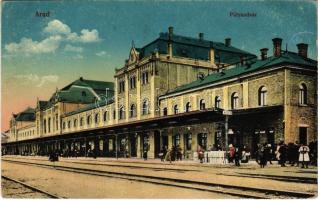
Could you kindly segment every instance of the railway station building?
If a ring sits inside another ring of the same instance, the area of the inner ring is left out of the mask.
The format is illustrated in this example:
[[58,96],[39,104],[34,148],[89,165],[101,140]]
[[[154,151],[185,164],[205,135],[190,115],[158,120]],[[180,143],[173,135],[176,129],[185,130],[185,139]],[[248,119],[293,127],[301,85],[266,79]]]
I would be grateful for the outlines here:
[[298,52],[292,52],[282,49],[282,38],[276,38],[272,40],[273,55],[268,55],[268,48],[261,48],[259,56],[232,46],[230,38],[226,38],[223,43],[206,40],[203,33],[199,33],[197,38],[188,37],[175,34],[170,26],[167,33],[162,33],[153,41],[140,48],[132,46],[123,66],[115,70],[114,82],[87,80],[82,77],[61,89],[57,89],[49,100],[37,100],[35,107],[11,116],[8,142],[2,144],[2,150],[9,154],[20,154],[45,155],[52,151],[58,150],[71,155],[76,149],[83,157],[89,150],[94,150],[98,156],[117,157],[134,157],[141,158],[143,152],[147,150],[149,158],[157,158],[161,148],[179,146],[185,159],[191,159],[199,147],[207,150],[217,145],[224,149],[227,143],[236,146],[246,146],[254,153],[259,143],[269,143],[274,146],[278,141],[308,143],[317,138],[317,61],[308,58],[308,45],[303,43],[297,44]]

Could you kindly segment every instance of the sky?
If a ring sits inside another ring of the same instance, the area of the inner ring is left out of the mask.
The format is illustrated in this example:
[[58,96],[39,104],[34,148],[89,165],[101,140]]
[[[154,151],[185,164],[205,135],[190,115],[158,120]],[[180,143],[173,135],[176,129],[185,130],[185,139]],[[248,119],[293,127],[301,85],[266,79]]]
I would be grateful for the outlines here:
[[[313,1],[174,1],[21,1],[2,2],[1,23],[1,38],[1,131],[8,130],[11,113],[17,113],[29,106],[35,107],[36,99],[48,100],[54,91],[79,78],[108,81],[113,81],[113,77],[115,68],[121,68],[128,57],[133,40],[136,47],[141,47],[157,38],[160,32],[167,32],[168,26],[173,26],[175,34],[194,37],[198,37],[198,32],[203,32],[205,39],[219,42],[223,42],[225,38],[230,37],[234,46],[258,55],[261,48],[269,47],[269,55],[272,55],[272,38],[279,37],[283,39],[283,49],[287,46],[289,51],[297,52],[296,44],[302,42],[309,44],[308,56],[316,60],[317,50],[317,22],[316,5]],[[255,13],[256,17],[236,17],[229,15],[232,13]],[[48,17],[35,16],[37,12],[50,12]]]

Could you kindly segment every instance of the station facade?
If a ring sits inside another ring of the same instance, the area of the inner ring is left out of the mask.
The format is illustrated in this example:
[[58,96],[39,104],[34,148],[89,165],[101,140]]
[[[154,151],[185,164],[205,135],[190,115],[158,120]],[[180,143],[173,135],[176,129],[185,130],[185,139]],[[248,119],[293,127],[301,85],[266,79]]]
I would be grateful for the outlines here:
[[273,38],[273,56],[267,56],[267,48],[262,48],[260,57],[232,46],[229,38],[225,39],[224,43],[209,41],[204,38],[204,34],[200,33],[198,39],[174,34],[171,26],[167,33],[161,33],[158,38],[141,48],[131,47],[128,58],[123,66],[115,71],[114,82],[94,81],[81,78],[54,93],[48,101],[38,100],[35,109],[29,108],[22,112],[12,116],[8,141],[2,145],[2,151],[8,154],[35,154],[44,155],[56,150],[72,155],[77,150],[81,156],[87,155],[88,150],[94,150],[97,156],[122,157],[142,157],[143,152],[147,150],[149,158],[156,158],[162,148],[179,146],[185,159],[191,159],[199,147],[207,150],[217,145],[224,149],[227,143],[236,146],[247,146],[254,153],[258,143],[278,144],[278,141],[308,143],[317,137],[317,62],[307,57],[308,44],[297,44],[298,52],[290,52],[281,48],[282,38]]

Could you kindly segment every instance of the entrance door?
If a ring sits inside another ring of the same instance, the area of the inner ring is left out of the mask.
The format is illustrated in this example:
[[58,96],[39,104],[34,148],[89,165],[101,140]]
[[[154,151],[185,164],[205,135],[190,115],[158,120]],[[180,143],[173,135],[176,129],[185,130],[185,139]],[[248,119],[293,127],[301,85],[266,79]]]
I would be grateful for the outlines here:
[[252,147],[251,154],[252,152],[252,157],[254,157],[257,150],[258,150],[259,138],[260,131],[259,130],[256,130],[250,134],[253,134]]
[[160,145],[160,133],[159,131],[155,131],[154,134],[154,147],[155,153],[154,151],[155,155],[155,158],[158,158],[159,157],[160,149],[161,148]]
[[200,145],[202,149],[203,148],[205,151],[207,148],[207,133],[199,133],[198,136],[197,140],[198,138],[198,145]]
[[137,157],[137,140],[135,135],[132,135],[130,138],[130,156],[133,157]]
[[180,145],[180,134],[177,134],[173,136],[173,146],[175,146],[175,147],[179,145]]
[[299,140],[300,144],[307,144],[307,127],[299,127]]
[[162,137],[162,146],[163,148],[166,147],[168,148],[168,137],[169,136],[165,135],[160,136]]

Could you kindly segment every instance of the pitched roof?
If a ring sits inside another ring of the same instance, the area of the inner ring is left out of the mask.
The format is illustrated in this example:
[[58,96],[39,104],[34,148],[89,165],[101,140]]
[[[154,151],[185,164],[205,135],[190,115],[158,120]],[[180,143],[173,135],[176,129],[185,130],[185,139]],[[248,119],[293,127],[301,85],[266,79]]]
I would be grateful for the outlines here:
[[188,84],[183,85],[173,90],[168,92],[166,95],[184,91],[202,86],[236,77],[240,75],[246,74],[260,70],[283,64],[296,64],[301,66],[305,66],[306,68],[317,69],[317,61],[307,58],[302,57],[295,53],[291,52],[284,52],[278,57],[273,56],[266,59],[265,60],[249,61],[244,65],[239,65],[233,68],[224,70],[222,72],[210,74],[202,79],[197,80]]
[[35,109],[28,107],[27,109],[17,114],[16,115],[15,120],[18,121],[34,121],[35,119]]
[[39,109],[41,110],[45,108],[48,104],[49,102],[48,101],[44,101],[40,100],[38,103]]
[[[78,103],[87,104],[94,103],[96,99],[100,98],[103,99],[109,99],[113,98],[114,94],[114,83],[112,82],[108,82],[92,80],[86,80],[81,77],[71,83],[60,90],[58,90],[53,94],[49,100],[50,101],[46,101],[40,102],[40,106],[41,110],[51,107],[54,102],[59,102]],[[106,90],[107,92],[107,98],[106,95]]]
[[247,52],[232,46],[226,46],[224,43],[211,41],[195,38],[177,35],[173,34],[169,39],[169,33],[160,33],[160,37],[148,44],[142,48],[135,49],[140,52],[140,58],[150,55],[156,51],[161,54],[167,54],[167,46],[169,41],[172,42],[172,51],[174,56],[186,57],[194,59],[209,60],[209,52],[212,47],[215,51],[215,62],[218,63],[234,64],[240,62],[240,57],[244,55],[248,59],[257,58],[254,54]]
[[71,83],[60,90],[67,90],[71,87],[74,86],[78,86],[89,87],[93,89],[97,94],[105,94],[106,92],[106,88],[111,94],[114,90],[114,84],[113,82],[109,82],[93,80],[87,80],[81,77],[80,78]]
[[67,113],[64,115],[65,117],[68,116],[83,112],[90,110],[92,110],[96,108],[111,104],[112,103],[115,101],[112,99],[110,99],[106,101],[104,100],[99,101],[95,103],[92,103],[84,107],[71,112]]

